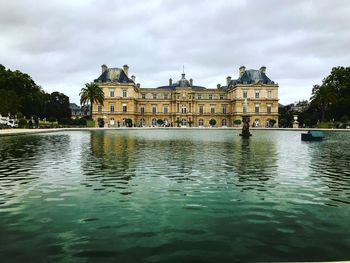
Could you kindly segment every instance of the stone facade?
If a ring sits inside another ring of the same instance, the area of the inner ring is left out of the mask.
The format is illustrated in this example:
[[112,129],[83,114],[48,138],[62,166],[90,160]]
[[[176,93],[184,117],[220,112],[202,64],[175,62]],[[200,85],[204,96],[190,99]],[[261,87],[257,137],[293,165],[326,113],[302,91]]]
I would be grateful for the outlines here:
[[270,120],[275,120],[278,125],[278,85],[269,79],[266,75],[266,68],[262,67],[258,70],[245,70],[245,66],[239,68],[239,78],[234,80],[228,76],[224,86],[219,85],[214,89],[194,85],[192,79],[187,80],[184,73],[179,81],[174,83],[170,78],[168,85],[155,88],[142,88],[135,81],[135,76],[129,77],[129,67],[125,64],[123,68],[109,68],[102,64],[102,74],[95,81],[103,90],[106,97],[103,105],[93,104],[93,118],[96,122],[99,118],[103,118],[106,127],[116,127],[128,125],[137,126],[158,126],[162,119],[164,126],[209,127],[211,118],[216,121],[215,127],[235,127],[234,120],[241,120],[245,110],[250,117],[251,125],[262,127],[272,126]]

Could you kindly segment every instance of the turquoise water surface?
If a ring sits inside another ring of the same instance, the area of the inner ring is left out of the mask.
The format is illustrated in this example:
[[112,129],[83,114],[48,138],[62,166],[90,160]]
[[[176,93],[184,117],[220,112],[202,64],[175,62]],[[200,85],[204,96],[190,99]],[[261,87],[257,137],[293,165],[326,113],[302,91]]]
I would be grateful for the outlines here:
[[0,137],[0,262],[222,262],[245,261],[307,261],[350,260],[350,132],[329,132],[323,142],[301,142],[299,131],[252,131],[253,135],[248,141],[238,137],[239,131],[225,130],[156,129],[143,130],[76,131],[16,136]]

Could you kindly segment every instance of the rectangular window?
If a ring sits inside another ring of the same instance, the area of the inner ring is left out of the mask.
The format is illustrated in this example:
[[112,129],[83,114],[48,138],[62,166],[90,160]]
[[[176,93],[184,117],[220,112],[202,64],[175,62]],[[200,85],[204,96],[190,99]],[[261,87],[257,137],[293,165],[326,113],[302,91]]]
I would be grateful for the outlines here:
[[156,106],[152,106],[152,113],[155,114],[157,113],[157,109]]
[[122,106],[123,112],[127,112],[127,106],[125,105]]
[[243,91],[243,98],[247,98],[248,96],[248,91],[244,90]]
[[271,104],[267,104],[267,113],[270,114],[271,114],[272,110],[272,105]]
[[256,90],[255,93],[255,98],[258,99],[260,98],[260,91]]
[[164,107],[164,113],[167,114],[168,112],[168,106],[166,104]]
[[114,90],[110,90],[110,97],[114,97]]
[[215,106],[211,106],[211,114],[214,114],[215,112]]
[[272,97],[272,92],[273,91],[269,90],[267,92],[267,98],[271,99]]
[[140,112],[143,113],[145,112],[145,109],[143,105],[142,105],[140,109]]
[[124,90],[122,91],[122,95],[124,98],[127,97],[127,92],[128,91]]
[[153,99],[157,99],[157,94],[153,94]]
[[199,113],[202,114],[204,113],[203,105],[199,105]]
[[110,112],[113,113],[114,111],[114,104],[111,104],[110,107]]
[[212,95],[210,93],[209,98],[209,100],[212,100]]
[[197,97],[198,100],[201,100],[202,98],[201,94],[200,96],[199,94]]
[[224,99],[224,95],[222,94],[220,94],[220,100],[223,100]]
[[146,94],[142,93],[142,99],[146,99]]
[[255,113],[259,113],[260,112],[260,108],[259,104],[256,104],[255,107]]
[[187,109],[186,106],[183,105],[181,108],[181,112],[182,114],[186,114],[187,113]]
[[168,94],[164,94],[164,99],[168,100],[166,99],[168,99]]
[[227,112],[227,107],[225,106],[223,106],[222,110],[223,114],[226,114]]
[[102,112],[102,105],[98,105],[98,112]]

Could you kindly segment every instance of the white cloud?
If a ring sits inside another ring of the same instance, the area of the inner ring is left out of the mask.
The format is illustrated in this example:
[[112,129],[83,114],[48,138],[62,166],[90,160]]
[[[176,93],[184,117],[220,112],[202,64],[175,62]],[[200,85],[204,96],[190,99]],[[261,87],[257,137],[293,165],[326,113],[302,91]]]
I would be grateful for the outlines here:
[[89,82],[98,77],[101,63],[116,68],[128,63],[131,72],[144,87],[154,87],[166,84],[171,76],[175,82],[180,76],[184,64],[188,78],[193,78],[195,84],[215,88],[218,82],[225,83],[227,76],[237,77],[239,65],[244,65],[248,68],[258,68],[262,65],[267,66],[267,73],[269,77],[280,84],[280,103],[288,103],[300,99],[308,99],[313,85],[321,82],[334,66],[346,66],[350,58],[348,47],[350,40],[350,1],[274,1],[226,1],[222,0],[212,1],[97,1],[25,1],[15,0],[0,2],[0,63],[7,67],[24,71],[31,75],[36,82],[49,92],[57,90],[70,96],[71,101],[79,102],[78,94],[84,83]]

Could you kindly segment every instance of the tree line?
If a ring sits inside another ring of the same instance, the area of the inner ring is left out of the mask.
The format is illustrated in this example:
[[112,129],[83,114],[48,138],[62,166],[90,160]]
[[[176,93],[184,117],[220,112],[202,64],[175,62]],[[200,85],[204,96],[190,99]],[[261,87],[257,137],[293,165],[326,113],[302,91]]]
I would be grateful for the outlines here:
[[322,84],[317,84],[313,86],[310,102],[308,107],[300,112],[292,112],[290,105],[279,108],[280,119],[279,122],[281,126],[290,126],[293,120],[293,115],[298,115],[298,120],[301,126],[312,127],[318,126],[321,123],[328,123],[338,127],[342,127],[349,124],[350,116],[350,67],[334,67],[329,75],[323,79]]
[[18,70],[12,71],[0,64],[0,114],[4,116],[11,115],[22,115],[28,118],[35,116],[42,118],[49,118],[58,120],[71,117],[71,111],[69,107],[69,97],[64,94],[59,92],[47,93],[38,85],[34,81],[29,75]]

